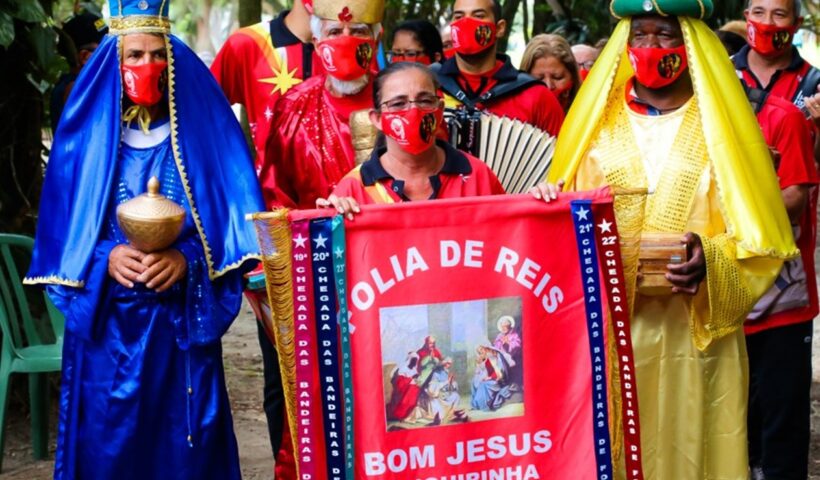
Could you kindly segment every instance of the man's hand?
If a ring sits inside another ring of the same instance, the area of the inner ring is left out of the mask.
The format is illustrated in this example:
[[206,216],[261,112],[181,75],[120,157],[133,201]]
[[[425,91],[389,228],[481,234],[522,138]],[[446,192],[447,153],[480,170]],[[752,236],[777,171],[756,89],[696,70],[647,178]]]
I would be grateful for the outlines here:
[[778,170],[782,159],[782,155],[775,147],[769,146],[770,155],[771,155],[773,162],[775,171],[777,171]]
[[818,85],[816,94],[810,97],[805,97],[805,106],[815,123],[820,128],[820,85]]
[[169,249],[161,252],[157,252],[145,255],[141,262],[145,269],[136,280],[145,283],[147,288],[154,289],[159,293],[168,289],[183,277],[187,271],[187,262],[184,256],[176,249]]
[[133,288],[134,282],[138,281],[139,276],[144,273],[147,267],[141,263],[146,255],[142,252],[124,244],[120,244],[113,248],[109,254],[108,271],[109,275],[119,283],[127,288]]
[[682,243],[686,244],[690,259],[686,262],[681,264],[668,264],[666,278],[673,286],[672,291],[675,293],[685,293],[691,295],[695,295],[698,291],[700,284],[706,276],[706,263],[701,240],[699,236],[691,232],[685,234]]

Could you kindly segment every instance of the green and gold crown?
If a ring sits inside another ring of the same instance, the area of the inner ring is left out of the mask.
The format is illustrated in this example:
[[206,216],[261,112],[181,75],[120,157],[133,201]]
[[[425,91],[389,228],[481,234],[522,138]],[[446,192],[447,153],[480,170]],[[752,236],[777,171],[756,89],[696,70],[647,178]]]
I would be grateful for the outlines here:
[[658,14],[664,16],[685,16],[700,19],[705,19],[712,15],[714,7],[712,0],[613,0],[610,6],[611,13],[617,18],[649,14]]

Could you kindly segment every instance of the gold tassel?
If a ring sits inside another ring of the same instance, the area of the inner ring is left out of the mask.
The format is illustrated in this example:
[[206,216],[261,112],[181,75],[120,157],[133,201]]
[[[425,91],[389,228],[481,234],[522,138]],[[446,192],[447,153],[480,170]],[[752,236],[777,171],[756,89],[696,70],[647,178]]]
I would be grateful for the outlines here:
[[149,128],[151,121],[151,117],[147,108],[141,105],[132,105],[122,114],[122,119],[129,128],[132,121],[136,119],[142,132],[147,135],[149,134]]
[[294,316],[291,258],[292,235],[289,223],[287,209],[280,209],[273,212],[255,216],[254,221],[262,255],[268,297],[271,307],[272,324],[269,330],[274,332],[275,340],[283,382],[287,415],[291,434],[297,473],[296,478],[299,478],[298,446],[299,446],[296,418],[295,373]]

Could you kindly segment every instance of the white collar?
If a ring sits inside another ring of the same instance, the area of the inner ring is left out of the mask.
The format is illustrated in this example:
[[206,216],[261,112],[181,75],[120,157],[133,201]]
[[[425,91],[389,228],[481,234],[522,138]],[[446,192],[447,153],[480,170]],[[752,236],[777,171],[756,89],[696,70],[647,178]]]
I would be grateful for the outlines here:
[[142,149],[156,146],[163,142],[171,133],[170,121],[163,124],[149,130],[147,134],[143,133],[141,129],[134,129],[127,126],[123,125],[123,143],[133,148],[138,148]]

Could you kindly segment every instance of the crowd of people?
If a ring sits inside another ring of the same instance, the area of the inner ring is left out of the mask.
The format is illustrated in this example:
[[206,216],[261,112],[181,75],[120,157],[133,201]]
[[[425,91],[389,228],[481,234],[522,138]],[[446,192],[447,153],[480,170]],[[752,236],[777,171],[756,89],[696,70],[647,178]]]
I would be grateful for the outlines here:
[[[220,339],[238,313],[247,278],[259,259],[255,233],[245,214],[277,208],[332,208],[351,219],[363,212],[359,206],[506,193],[495,173],[474,153],[452,143],[447,113],[473,112],[518,120],[558,139],[549,178],[531,188],[532,201],[553,201],[564,191],[582,191],[608,185],[615,191],[646,191],[645,195],[617,195],[615,201],[631,312],[645,479],[807,479],[809,451],[812,321],[819,311],[814,267],[820,114],[820,75],[791,44],[803,18],[800,0],[747,0],[744,20],[713,33],[703,21],[712,11],[712,0],[612,0],[611,12],[619,21],[608,39],[595,45],[572,45],[557,34],[533,36],[517,68],[498,48],[498,39],[510,33],[498,0],[455,0],[450,19],[407,19],[383,39],[384,2],[360,0],[298,0],[274,19],[239,29],[231,35],[209,69],[170,30],[167,2],[160,0],[112,0],[108,26],[88,15],[65,25],[77,46],[73,71],[54,92],[52,112],[59,120],[44,185],[33,260],[26,282],[43,285],[66,319],[55,479],[135,478],[240,479],[239,459],[223,373]],[[445,357],[412,351],[397,378],[408,377],[390,403],[394,418],[407,421],[460,419],[465,415]],[[161,192],[187,212],[182,234],[169,249],[148,253],[131,246],[116,220],[117,207],[143,192],[149,177],[160,178]],[[278,479],[296,478],[275,341],[260,319],[258,334],[265,376],[264,405]],[[498,355],[520,359],[521,339],[507,316],[493,345],[478,347],[471,400],[481,411],[502,403],[500,376],[515,373]],[[641,290],[639,270],[641,235],[659,232],[678,234],[689,258],[667,268],[668,289],[661,294]],[[378,134],[373,150],[359,163],[351,122],[361,112]],[[408,401],[409,386],[428,358],[433,361],[427,402]],[[253,139],[252,152],[229,105],[244,105]],[[385,45],[387,64],[379,68],[379,44]],[[265,295],[245,292],[257,306]],[[621,470],[626,452],[615,451]]]

